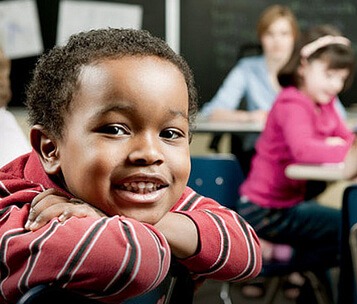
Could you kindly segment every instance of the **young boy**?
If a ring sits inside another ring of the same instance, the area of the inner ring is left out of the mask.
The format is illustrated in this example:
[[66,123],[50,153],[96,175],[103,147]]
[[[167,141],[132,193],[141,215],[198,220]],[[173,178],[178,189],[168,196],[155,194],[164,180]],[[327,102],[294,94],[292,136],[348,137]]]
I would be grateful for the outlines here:
[[[19,158],[1,169],[0,174],[0,243],[1,266],[0,301],[14,302],[29,288],[41,283],[52,283],[107,303],[122,301],[153,289],[164,279],[168,271],[172,253],[191,272],[194,279],[207,278],[222,280],[241,280],[257,275],[261,267],[261,256],[257,238],[252,228],[233,211],[222,207],[213,200],[202,197],[186,186],[190,171],[190,127],[196,111],[196,93],[191,72],[185,61],[168,47],[166,43],[144,31],[111,29],[89,31],[72,36],[65,47],[56,47],[40,59],[28,90],[27,104],[30,118],[32,152]],[[30,219],[27,223],[32,200],[40,193],[33,205]],[[61,216],[45,224],[55,213]],[[83,209],[83,216],[77,212]]]

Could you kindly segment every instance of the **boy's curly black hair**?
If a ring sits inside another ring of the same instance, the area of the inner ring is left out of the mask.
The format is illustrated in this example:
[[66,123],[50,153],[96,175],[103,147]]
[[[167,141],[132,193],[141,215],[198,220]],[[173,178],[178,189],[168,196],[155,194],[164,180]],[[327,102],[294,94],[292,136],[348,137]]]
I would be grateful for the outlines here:
[[125,56],[156,56],[172,63],[181,71],[187,84],[189,100],[189,123],[192,124],[198,109],[197,102],[197,95],[192,72],[185,60],[171,49],[162,39],[153,36],[147,31],[143,30],[107,28],[107,29],[93,30],[72,35],[65,46],[56,46],[46,54],[42,55],[37,63],[32,80],[27,88],[27,97],[26,104],[28,109],[29,121],[31,125],[40,124],[54,136],[61,138],[64,124],[64,118],[74,95],[78,89],[80,69],[84,66],[107,59],[119,58]]

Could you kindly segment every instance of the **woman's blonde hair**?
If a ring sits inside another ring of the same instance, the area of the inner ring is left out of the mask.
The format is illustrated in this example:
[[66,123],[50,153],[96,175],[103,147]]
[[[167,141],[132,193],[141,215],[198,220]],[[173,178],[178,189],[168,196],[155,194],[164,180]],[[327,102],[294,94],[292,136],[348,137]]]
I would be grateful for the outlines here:
[[286,18],[290,23],[292,30],[293,35],[295,40],[299,37],[300,33],[299,26],[296,18],[294,14],[289,7],[281,5],[273,5],[266,8],[261,14],[257,24],[257,34],[259,39],[261,39],[273,22],[280,18]]

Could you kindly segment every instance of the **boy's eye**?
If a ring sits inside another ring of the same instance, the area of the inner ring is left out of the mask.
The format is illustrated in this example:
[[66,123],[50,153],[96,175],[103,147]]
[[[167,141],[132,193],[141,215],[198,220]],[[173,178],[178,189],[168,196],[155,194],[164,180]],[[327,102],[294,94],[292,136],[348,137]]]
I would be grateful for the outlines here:
[[99,130],[100,133],[108,134],[113,135],[123,135],[128,133],[128,132],[125,127],[124,127],[120,125],[108,125],[101,127]]
[[176,130],[170,129],[166,129],[168,130],[161,131],[160,136],[161,137],[168,139],[176,139],[183,136],[184,135],[180,132]]

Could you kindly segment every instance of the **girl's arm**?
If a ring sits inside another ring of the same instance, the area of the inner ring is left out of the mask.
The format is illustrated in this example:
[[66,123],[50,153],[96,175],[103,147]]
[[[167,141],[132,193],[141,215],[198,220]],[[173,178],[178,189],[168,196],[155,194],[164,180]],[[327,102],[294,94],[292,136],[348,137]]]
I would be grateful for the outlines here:
[[[354,138],[353,134],[349,131],[349,137],[345,132],[339,131],[340,127],[337,128],[334,133],[330,134],[330,140],[328,135],[324,136],[318,133],[316,123],[313,118],[312,109],[298,102],[291,102],[280,106],[279,110],[275,113],[277,119],[283,132],[285,140],[296,162],[309,164],[330,163],[334,163],[343,162],[345,156]],[[338,143],[339,144],[331,144],[331,140],[336,143],[339,136]],[[335,139],[332,138],[333,135]]]

